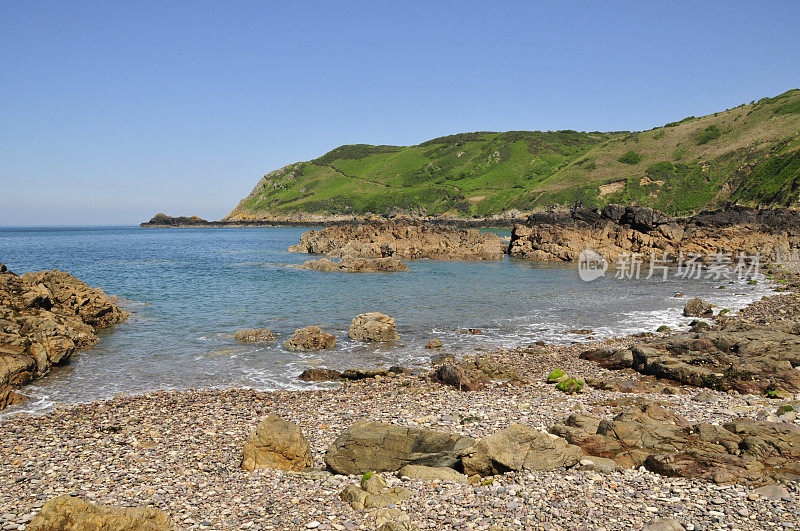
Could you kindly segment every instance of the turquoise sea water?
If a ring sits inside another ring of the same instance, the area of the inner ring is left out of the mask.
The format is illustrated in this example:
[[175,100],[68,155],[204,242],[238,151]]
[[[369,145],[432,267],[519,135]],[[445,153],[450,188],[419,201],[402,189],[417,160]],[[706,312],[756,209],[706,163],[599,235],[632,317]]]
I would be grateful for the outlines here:
[[[686,300],[672,297],[676,291],[705,298],[720,306],[735,309],[764,294],[766,287],[738,283],[719,290],[720,280],[625,280],[605,278],[589,283],[580,280],[573,265],[536,263],[508,258],[494,262],[409,261],[412,272],[367,274],[313,272],[290,267],[311,258],[307,255],[288,253],[286,247],[297,242],[305,228],[142,229],[137,227],[0,228],[0,260],[16,273],[54,268],[64,270],[123,299],[132,318],[105,333],[93,348],[77,353],[68,365],[54,369],[50,375],[23,389],[31,400],[7,411],[46,409],[56,403],[71,403],[110,397],[120,392],[140,392],[153,389],[243,386],[265,389],[308,387],[296,378],[305,367],[357,368],[424,365],[433,353],[423,347],[431,338],[439,338],[451,353],[469,353],[478,348],[513,347],[538,341],[559,342],[582,341],[584,337],[566,332],[573,329],[593,329],[595,338],[653,330],[661,324],[676,326],[688,321],[679,315]],[[395,318],[402,341],[391,345],[365,345],[348,339],[347,330],[354,315],[377,310]],[[316,324],[337,335],[337,348],[332,351],[305,353],[286,352],[280,345],[296,328]],[[228,336],[239,328],[268,327],[276,333],[279,341],[265,345],[241,345]],[[454,331],[479,327],[485,335],[473,336]]]

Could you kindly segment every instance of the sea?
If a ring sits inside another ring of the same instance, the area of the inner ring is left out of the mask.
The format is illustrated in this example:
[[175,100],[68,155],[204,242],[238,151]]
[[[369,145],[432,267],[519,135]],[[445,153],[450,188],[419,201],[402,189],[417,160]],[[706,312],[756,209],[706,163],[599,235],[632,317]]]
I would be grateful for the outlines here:
[[[263,390],[312,388],[339,385],[334,383],[306,383],[297,379],[305,368],[387,368],[393,365],[421,368],[444,351],[459,356],[490,349],[518,347],[540,342],[566,344],[654,330],[663,324],[680,330],[692,319],[682,317],[682,307],[690,297],[699,297],[733,311],[769,293],[767,282],[751,283],[744,279],[687,278],[671,270],[667,276],[613,272],[590,282],[582,281],[574,264],[535,262],[507,257],[497,261],[407,260],[411,271],[396,273],[328,273],[300,269],[295,266],[315,257],[286,251],[307,228],[193,228],[165,229],[130,227],[0,227],[0,261],[16,273],[53,269],[63,270],[122,299],[122,306],[132,315],[123,323],[103,332],[94,347],[75,353],[70,362],[20,390],[29,399],[3,411],[2,415],[45,411],[58,404],[73,404],[156,390],[244,387]],[[348,327],[356,314],[378,311],[395,318],[401,340],[390,344],[365,344],[348,338]],[[315,352],[290,352],[281,346],[295,329],[316,324],[337,337],[335,349]],[[278,340],[268,344],[241,344],[231,336],[240,328],[270,328]],[[440,339],[445,348],[433,351],[424,348],[430,339]],[[464,329],[480,329],[481,335],[464,334]],[[493,230],[503,237],[510,231]]]

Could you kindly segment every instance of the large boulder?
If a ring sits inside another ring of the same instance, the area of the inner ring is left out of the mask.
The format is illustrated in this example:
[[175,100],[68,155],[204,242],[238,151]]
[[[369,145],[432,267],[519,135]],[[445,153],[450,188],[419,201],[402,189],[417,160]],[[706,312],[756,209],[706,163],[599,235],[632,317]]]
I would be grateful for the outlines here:
[[333,334],[323,332],[319,326],[310,326],[296,330],[291,338],[282,344],[285,349],[297,351],[324,350],[335,348],[336,340]]
[[234,334],[234,338],[238,341],[245,343],[270,342],[275,340],[275,336],[271,330],[261,328],[263,329],[240,329]]
[[32,531],[78,530],[85,531],[168,531],[177,529],[166,513],[155,508],[147,507],[123,508],[94,504],[79,498],[63,495],[48,501],[25,529]]
[[689,317],[708,317],[713,315],[713,310],[711,304],[704,300],[699,298],[694,298],[687,302],[683,310],[683,315]]
[[242,469],[249,471],[264,468],[299,471],[310,467],[313,462],[309,443],[296,424],[282,419],[276,415],[270,415],[259,423],[255,430],[249,435],[244,447],[242,463]]
[[348,484],[340,494],[340,499],[351,505],[351,507],[357,510],[372,509],[380,509],[395,505],[400,501],[410,499],[412,495],[411,491],[403,487],[393,487],[389,488],[386,483],[380,475],[373,473],[368,473],[362,480],[360,485]]
[[399,339],[394,319],[384,314],[377,312],[371,312],[358,315],[352,321],[349,331],[349,337],[361,341],[369,341],[384,342],[393,341]]
[[578,446],[570,444],[565,440],[554,435],[542,432],[530,426],[513,424],[503,430],[479,440],[470,453],[464,456],[462,461],[465,474],[486,476],[500,474],[514,470],[551,470],[563,467],[571,467],[579,463],[584,453]]
[[421,465],[407,465],[399,470],[398,475],[406,478],[427,481],[436,481],[460,483],[467,483],[467,476],[452,468],[446,467],[433,467]]
[[342,474],[363,474],[369,472],[396,471],[409,464],[416,464],[434,467],[456,467],[475,441],[471,438],[428,429],[403,427],[379,422],[358,421],[342,433],[327,450],[325,460],[328,467],[335,472]]

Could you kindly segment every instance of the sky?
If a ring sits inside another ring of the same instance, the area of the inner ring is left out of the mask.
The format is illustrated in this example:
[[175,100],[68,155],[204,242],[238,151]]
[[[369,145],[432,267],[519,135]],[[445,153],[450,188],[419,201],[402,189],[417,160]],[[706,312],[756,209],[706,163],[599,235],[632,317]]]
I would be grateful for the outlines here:
[[800,87],[800,1],[634,1],[404,2],[90,1],[57,2],[0,0],[0,225],[135,225],[158,212],[221,219],[248,193],[263,174],[291,162],[312,159],[340,145],[356,143],[408,145],[455,132],[521,130],[643,130],[688,116],[707,114]]

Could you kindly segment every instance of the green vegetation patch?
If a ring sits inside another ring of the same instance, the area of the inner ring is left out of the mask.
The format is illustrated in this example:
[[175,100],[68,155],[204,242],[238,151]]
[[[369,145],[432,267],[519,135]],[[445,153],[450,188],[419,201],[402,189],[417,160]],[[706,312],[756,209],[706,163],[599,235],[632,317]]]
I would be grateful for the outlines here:
[[642,158],[639,154],[632,150],[627,151],[627,152],[617,159],[620,162],[625,164],[634,165],[638,164],[642,159]]

